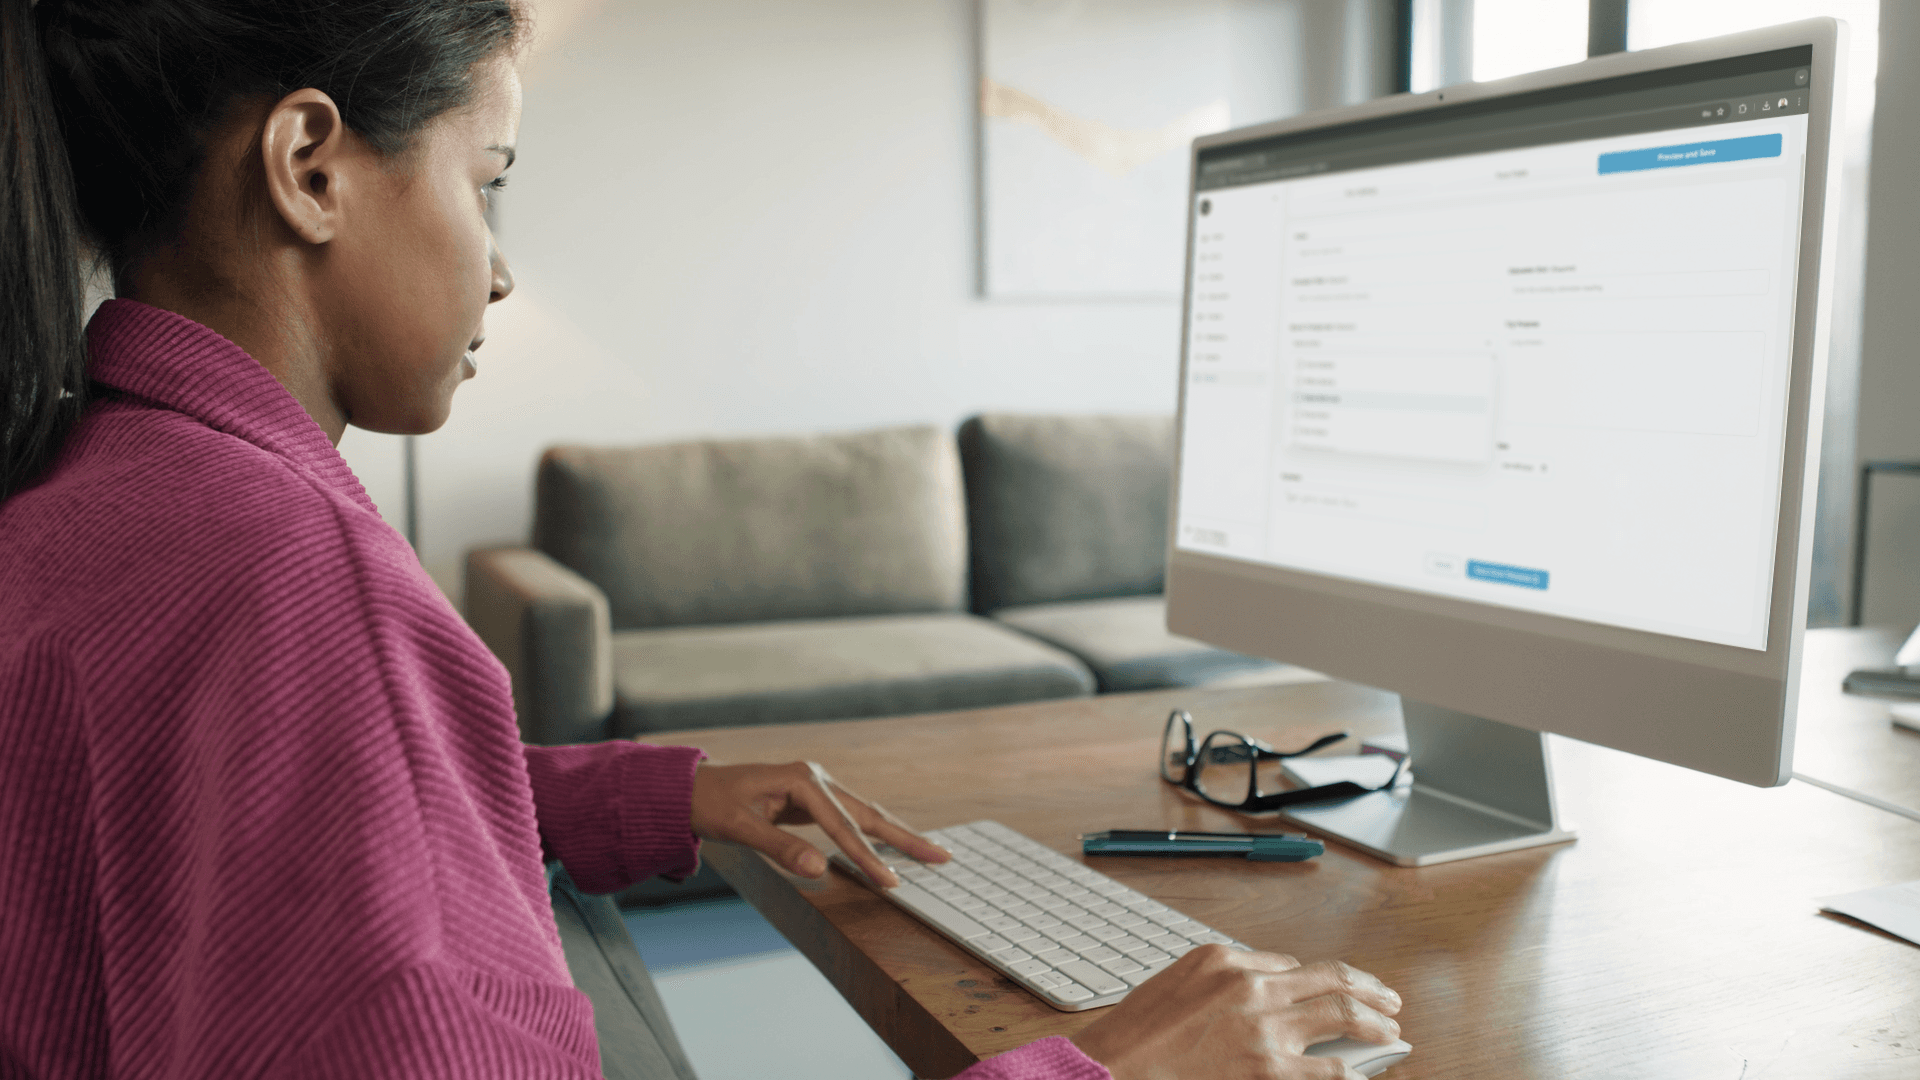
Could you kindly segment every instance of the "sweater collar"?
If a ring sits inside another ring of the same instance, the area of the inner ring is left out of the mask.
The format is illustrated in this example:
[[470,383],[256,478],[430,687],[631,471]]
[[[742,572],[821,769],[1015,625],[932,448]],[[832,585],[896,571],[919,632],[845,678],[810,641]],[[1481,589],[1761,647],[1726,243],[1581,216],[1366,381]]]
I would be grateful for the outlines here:
[[284,459],[323,484],[339,491],[370,510],[378,511],[332,442],[289,391],[248,353],[218,332],[182,315],[128,299],[110,299],[101,305],[88,325],[91,380],[190,416],[218,431],[240,438]]

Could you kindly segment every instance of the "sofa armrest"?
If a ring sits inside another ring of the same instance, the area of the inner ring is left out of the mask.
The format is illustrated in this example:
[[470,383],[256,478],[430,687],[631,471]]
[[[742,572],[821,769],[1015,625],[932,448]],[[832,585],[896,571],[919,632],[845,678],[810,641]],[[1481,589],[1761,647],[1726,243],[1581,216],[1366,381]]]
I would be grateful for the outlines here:
[[614,705],[609,604],[603,590],[542,552],[528,548],[498,548],[469,552],[466,568],[466,592],[469,623],[509,671],[522,739],[536,745],[557,745],[599,741],[608,738],[608,722]]

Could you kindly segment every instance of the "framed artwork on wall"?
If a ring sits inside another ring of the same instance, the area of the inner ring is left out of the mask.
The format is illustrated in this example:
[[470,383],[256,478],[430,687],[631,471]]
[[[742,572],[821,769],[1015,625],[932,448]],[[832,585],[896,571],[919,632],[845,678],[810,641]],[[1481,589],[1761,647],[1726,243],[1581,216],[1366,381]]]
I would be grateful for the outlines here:
[[1184,247],[1188,147],[1195,136],[1225,130],[1233,123],[1229,0],[978,0],[980,291],[991,298],[1178,298]]

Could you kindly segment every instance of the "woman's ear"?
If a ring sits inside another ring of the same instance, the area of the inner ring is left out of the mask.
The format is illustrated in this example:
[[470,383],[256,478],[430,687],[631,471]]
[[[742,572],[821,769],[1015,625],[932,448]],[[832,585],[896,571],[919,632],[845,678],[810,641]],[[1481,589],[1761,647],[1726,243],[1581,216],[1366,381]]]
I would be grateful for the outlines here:
[[280,100],[269,113],[262,128],[261,147],[268,196],[275,210],[297,236],[309,244],[325,244],[338,232],[352,154],[351,137],[331,96],[310,88],[297,91]]

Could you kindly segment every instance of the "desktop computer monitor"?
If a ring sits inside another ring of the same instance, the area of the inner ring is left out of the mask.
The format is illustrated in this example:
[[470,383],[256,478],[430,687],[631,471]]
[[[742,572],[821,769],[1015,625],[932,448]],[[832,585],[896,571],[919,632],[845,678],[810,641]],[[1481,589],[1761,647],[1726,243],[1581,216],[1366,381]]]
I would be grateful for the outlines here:
[[1560,734],[1765,787],[1790,777],[1822,405],[1834,205],[1828,196],[1844,26],[1817,20],[1323,112],[1196,140],[1193,155],[1179,437],[1168,583],[1170,630],[1401,694],[1411,753],[1412,787],[1287,811],[1296,821],[1406,866],[1571,839],[1556,817],[1544,733]]

